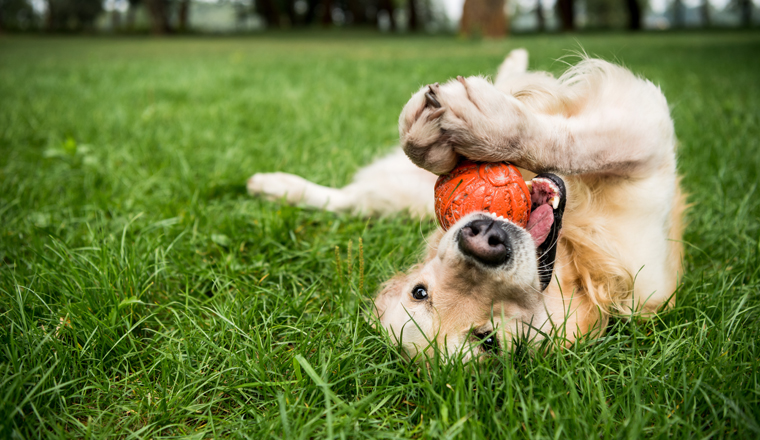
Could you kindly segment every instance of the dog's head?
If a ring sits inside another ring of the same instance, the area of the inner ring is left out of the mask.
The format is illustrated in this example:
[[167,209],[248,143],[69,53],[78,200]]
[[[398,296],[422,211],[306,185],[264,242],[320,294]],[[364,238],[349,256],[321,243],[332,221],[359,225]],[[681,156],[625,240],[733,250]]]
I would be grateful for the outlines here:
[[485,353],[495,352],[532,326],[539,326],[548,318],[542,300],[542,292],[551,280],[566,194],[563,180],[552,174],[541,174],[529,182],[532,201],[531,218],[526,228],[484,212],[472,213],[462,218],[446,232],[438,231],[431,239],[425,259],[406,273],[398,275],[385,283],[375,301],[376,312],[380,322],[411,356],[431,349],[435,345],[449,355],[464,351],[465,359]]

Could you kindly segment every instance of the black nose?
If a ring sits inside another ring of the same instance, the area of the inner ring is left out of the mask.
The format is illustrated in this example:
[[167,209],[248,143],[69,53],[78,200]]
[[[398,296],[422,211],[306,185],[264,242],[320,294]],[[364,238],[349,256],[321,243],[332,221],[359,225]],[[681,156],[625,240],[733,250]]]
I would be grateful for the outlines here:
[[508,233],[497,224],[494,220],[488,219],[479,219],[469,223],[462,228],[459,235],[459,248],[464,254],[468,255],[486,265],[493,266],[497,266],[505,263],[511,258],[512,252]]

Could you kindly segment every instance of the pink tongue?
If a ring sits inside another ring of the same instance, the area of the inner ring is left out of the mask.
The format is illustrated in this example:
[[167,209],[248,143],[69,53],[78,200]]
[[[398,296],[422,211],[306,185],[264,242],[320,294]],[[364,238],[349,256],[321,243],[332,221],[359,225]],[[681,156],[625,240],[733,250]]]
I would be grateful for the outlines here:
[[548,203],[540,206],[531,212],[529,221],[526,229],[532,237],[537,247],[545,241],[551,229],[554,218],[553,209]]

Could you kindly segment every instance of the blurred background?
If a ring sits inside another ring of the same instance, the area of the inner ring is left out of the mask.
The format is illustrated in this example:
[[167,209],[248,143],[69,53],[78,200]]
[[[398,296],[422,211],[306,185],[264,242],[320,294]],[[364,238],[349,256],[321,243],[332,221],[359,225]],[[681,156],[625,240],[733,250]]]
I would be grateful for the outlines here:
[[[760,103],[760,9],[757,0],[0,0],[0,438],[374,438],[760,438]],[[356,171],[398,144],[398,112],[420,86],[454,77],[491,73],[515,46],[529,50],[533,69],[560,75],[580,51],[621,64],[658,85],[669,101],[679,143],[679,168],[690,203],[685,237],[685,272],[676,309],[650,321],[615,319],[603,339],[587,339],[563,350],[530,349],[526,343],[478,368],[434,365],[422,374],[363,319],[368,301],[384,280],[414,263],[435,222],[411,220],[402,215],[371,219],[304,209],[248,196],[244,182],[254,173],[284,171],[333,188],[348,184]]]
[[530,33],[627,29],[632,31],[698,28],[746,28],[760,25],[760,0],[0,0],[0,33],[95,33],[164,35],[182,33],[225,34],[258,33],[266,30],[295,31],[300,29],[329,28],[365,29],[385,33],[458,33],[472,37],[502,37],[512,33]]

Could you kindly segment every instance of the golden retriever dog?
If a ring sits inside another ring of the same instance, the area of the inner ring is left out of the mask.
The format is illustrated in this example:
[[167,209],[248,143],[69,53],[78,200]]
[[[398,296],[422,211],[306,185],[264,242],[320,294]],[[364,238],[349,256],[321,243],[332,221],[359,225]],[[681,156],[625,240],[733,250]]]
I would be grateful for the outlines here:
[[611,315],[647,316],[673,304],[681,270],[682,215],[685,205],[676,171],[676,140],[667,102],[657,86],[619,66],[601,60],[584,59],[557,79],[548,73],[527,71],[528,53],[517,48],[504,60],[493,83],[484,77],[462,77],[422,87],[403,108],[399,121],[401,148],[358,172],[352,184],[342,188],[327,188],[286,173],[255,174],[248,181],[249,193],[323,209],[369,215],[405,211],[417,216],[433,215],[433,189],[437,176],[451,171],[461,159],[490,162],[506,161],[518,166],[532,193],[531,220],[526,228],[484,212],[470,213],[446,231],[439,229],[428,239],[427,250],[417,265],[385,282],[374,300],[378,320],[411,357],[440,348],[447,354],[460,353],[465,360],[507,347],[517,338],[541,339],[550,336],[567,345],[583,335],[602,333]]

